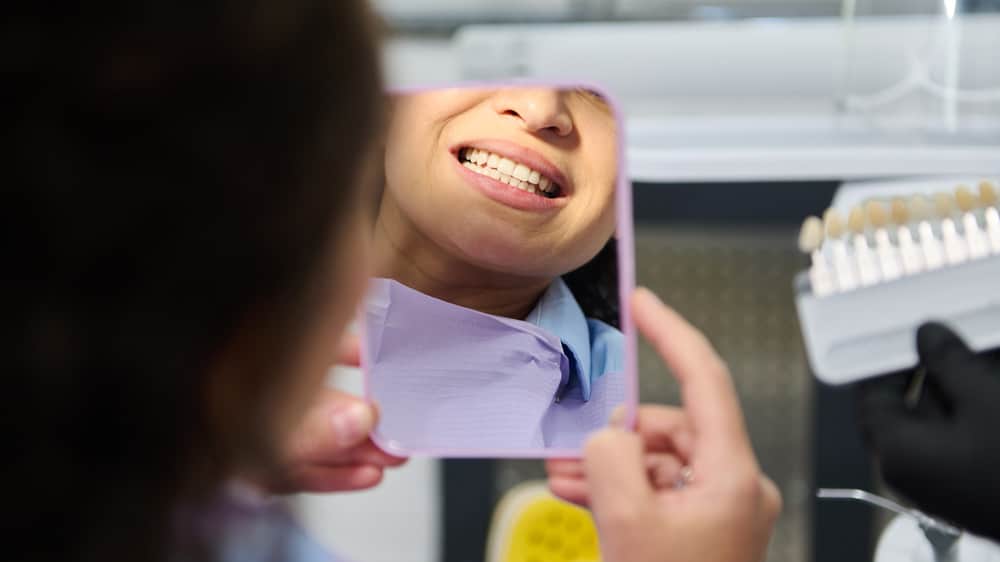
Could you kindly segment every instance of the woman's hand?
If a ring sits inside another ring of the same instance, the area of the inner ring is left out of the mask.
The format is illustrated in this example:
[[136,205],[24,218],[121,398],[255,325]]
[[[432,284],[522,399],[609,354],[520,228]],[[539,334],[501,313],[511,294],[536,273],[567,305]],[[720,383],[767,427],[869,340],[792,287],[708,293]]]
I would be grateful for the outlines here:
[[554,460],[548,463],[551,491],[569,501],[590,505],[600,534],[603,554],[608,562],[662,562],[667,560],[710,562],[762,561],[781,505],[780,494],[772,482],[761,473],[751,447],[728,369],[701,333],[643,288],[633,296],[632,309],[637,326],[672,370],[680,384],[684,409],[647,405],[639,409],[636,433],[615,426],[620,420],[588,439],[582,461]]
[[[381,482],[384,468],[400,466],[406,459],[390,455],[377,447],[368,436],[376,424],[378,416],[377,407],[353,395],[325,387],[287,444],[286,463],[282,472],[270,490],[279,493],[349,491],[369,488]],[[348,335],[341,349],[339,365],[359,366],[359,343],[356,337]]]

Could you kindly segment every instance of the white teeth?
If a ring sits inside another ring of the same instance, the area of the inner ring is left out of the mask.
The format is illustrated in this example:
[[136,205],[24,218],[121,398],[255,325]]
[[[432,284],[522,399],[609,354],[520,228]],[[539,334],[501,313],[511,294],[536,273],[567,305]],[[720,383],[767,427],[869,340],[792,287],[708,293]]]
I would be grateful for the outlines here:
[[498,163],[497,168],[501,173],[509,175],[513,173],[515,166],[514,162],[506,158],[501,158]]
[[464,166],[478,173],[531,193],[543,193],[552,196],[557,190],[557,186],[549,179],[537,171],[523,164],[517,163],[512,160],[487,151],[473,148],[466,148],[461,151],[459,155]]

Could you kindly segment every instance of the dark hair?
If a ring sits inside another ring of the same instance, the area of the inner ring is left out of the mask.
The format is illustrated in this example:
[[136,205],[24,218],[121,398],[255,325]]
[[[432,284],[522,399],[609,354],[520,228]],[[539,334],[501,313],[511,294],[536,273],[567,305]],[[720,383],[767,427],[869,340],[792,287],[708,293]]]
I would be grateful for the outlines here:
[[566,274],[562,278],[580,306],[585,316],[600,320],[616,328],[620,328],[618,281],[617,240],[612,237],[594,258],[582,266]]
[[[305,327],[340,219],[355,206],[357,170],[379,124],[381,89],[374,23],[363,1],[265,0],[254,2],[131,0],[98,5],[31,3],[11,10],[0,25],[0,64],[4,77],[4,187],[0,213],[4,272],[0,287],[5,330],[4,420],[6,504],[5,551],[19,560],[161,560],[169,557],[171,516],[179,505],[208,498],[237,463],[275,461],[273,414],[294,383],[279,372]],[[237,373],[216,373],[221,354],[235,345],[243,362]]]

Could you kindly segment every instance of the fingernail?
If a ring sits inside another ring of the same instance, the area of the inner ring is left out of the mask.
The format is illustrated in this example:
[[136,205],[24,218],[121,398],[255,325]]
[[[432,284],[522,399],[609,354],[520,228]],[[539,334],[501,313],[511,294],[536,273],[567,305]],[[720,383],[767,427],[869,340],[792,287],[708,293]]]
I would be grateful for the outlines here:
[[609,426],[616,428],[624,428],[625,426],[626,410],[624,404],[616,406],[609,417]]
[[662,300],[654,292],[649,289],[645,287],[638,287],[635,292],[637,296],[640,295],[642,299],[648,299],[652,301],[652,303],[662,305]]
[[348,446],[356,444],[364,438],[369,432],[373,423],[373,417],[369,407],[363,403],[354,402],[341,409],[334,411],[332,421],[336,441],[341,445]]

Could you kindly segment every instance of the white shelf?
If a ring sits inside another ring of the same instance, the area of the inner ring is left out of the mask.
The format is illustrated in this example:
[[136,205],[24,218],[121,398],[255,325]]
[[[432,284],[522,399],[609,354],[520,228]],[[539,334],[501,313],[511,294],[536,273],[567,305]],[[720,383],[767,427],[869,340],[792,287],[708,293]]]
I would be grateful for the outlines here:
[[683,182],[752,181],[851,180],[908,176],[980,174],[997,175],[1000,171],[1000,147],[917,147],[895,146],[873,147],[832,146],[823,148],[757,147],[714,149],[662,149],[629,147],[626,154],[630,178],[637,182],[660,183]]
[[[862,18],[847,28],[839,18],[769,21],[468,26],[453,37],[455,67],[465,80],[521,76],[542,79],[584,79],[603,85],[622,102],[627,121],[626,157],[630,176],[639,181],[656,182],[870,179],[920,175],[996,175],[1000,170],[1000,108],[995,104],[968,104],[957,109],[957,123],[941,104],[917,94],[876,110],[878,123],[838,115],[832,100],[846,93],[856,96],[885,91],[907,78],[915,56],[933,66],[940,42],[960,32],[961,75],[964,86],[978,92],[1000,87],[1000,67],[989,54],[1000,50],[1000,15],[979,15],[960,18],[953,28],[937,17]],[[958,133],[930,135],[918,132],[929,127],[943,127],[946,120]]]
[[684,182],[802,180],[854,180],[908,176],[980,174],[994,176],[1000,173],[1000,127],[995,125],[953,135],[929,135],[916,132],[888,133],[850,123],[831,115],[815,117],[818,113],[791,115],[781,114],[694,116],[630,116],[627,120],[626,156],[629,175],[635,181],[657,183]]

